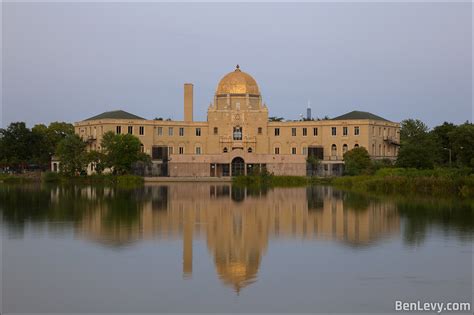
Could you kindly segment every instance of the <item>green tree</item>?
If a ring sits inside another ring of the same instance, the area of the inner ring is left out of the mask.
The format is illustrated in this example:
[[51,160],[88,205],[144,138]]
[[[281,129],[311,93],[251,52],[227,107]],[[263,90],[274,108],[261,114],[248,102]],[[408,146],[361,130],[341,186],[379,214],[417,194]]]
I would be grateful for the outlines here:
[[372,168],[372,162],[369,154],[365,147],[359,147],[348,151],[343,155],[345,165],[344,172],[347,175],[356,175],[367,174],[371,172]]
[[5,129],[0,129],[1,156],[0,159],[8,166],[18,169],[23,169],[31,162],[33,155],[33,148],[32,143],[36,142],[31,131],[24,122],[13,122]]
[[33,152],[32,161],[37,164],[41,165],[45,168],[50,162],[52,155],[55,153],[58,143],[68,135],[74,134],[74,129],[73,125],[68,123],[62,122],[53,122],[47,127],[46,125],[42,124],[35,125],[32,129],[32,137],[33,139],[31,144]]
[[460,125],[454,130],[449,133],[449,138],[451,143],[452,151],[453,155],[460,166],[467,166],[474,167],[474,124],[467,122],[461,125]]
[[78,135],[74,134],[66,135],[65,138],[59,142],[57,147],[56,154],[60,161],[60,171],[63,173],[71,176],[81,174],[85,169],[88,163],[86,148],[86,144]]
[[97,174],[102,174],[102,173],[106,167],[106,155],[99,151],[93,150],[87,153],[87,162],[89,163],[93,163],[94,167],[94,171],[95,170]]
[[425,168],[433,168],[436,155],[435,147],[433,137],[433,135],[428,132],[428,127],[420,120],[409,119],[401,122],[400,137],[400,148],[397,160],[397,166],[402,167]]
[[320,164],[320,160],[315,156],[313,155],[309,155],[306,160],[308,167],[309,165],[309,169],[311,176],[313,176],[317,175],[317,171]]
[[130,134],[115,134],[112,132],[108,132],[104,134],[101,144],[105,157],[105,166],[112,168],[114,174],[126,174],[131,172],[132,164],[138,161],[149,161],[149,156],[141,152],[141,144],[138,138]]
[[[452,143],[450,138],[450,134],[457,129],[457,126],[452,123],[444,122],[443,124],[435,127],[431,132],[433,136],[434,143],[435,147],[435,158],[437,163],[443,165],[449,165],[449,150],[453,150]],[[454,164],[455,160],[455,156],[451,154],[451,160]]]

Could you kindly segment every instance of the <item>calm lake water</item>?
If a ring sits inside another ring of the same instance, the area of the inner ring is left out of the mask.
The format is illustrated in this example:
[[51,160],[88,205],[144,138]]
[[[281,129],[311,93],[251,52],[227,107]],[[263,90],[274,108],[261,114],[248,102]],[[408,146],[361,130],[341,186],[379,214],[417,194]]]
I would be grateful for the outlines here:
[[84,186],[0,186],[3,279],[2,283],[3,311],[24,313],[211,312],[378,312],[393,312],[395,300],[431,302],[472,302],[474,213],[473,201],[369,197],[322,186],[303,188],[281,188],[263,191],[241,189],[225,184],[180,183],[165,185],[151,185],[135,189],[120,189]]

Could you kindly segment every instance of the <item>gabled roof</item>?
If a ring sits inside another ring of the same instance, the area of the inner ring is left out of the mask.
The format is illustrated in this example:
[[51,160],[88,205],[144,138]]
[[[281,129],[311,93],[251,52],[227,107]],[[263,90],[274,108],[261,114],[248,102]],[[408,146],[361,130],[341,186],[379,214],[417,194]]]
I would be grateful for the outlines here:
[[111,111],[105,112],[95,116],[85,119],[86,121],[91,120],[114,119],[126,119],[131,120],[133,119],[144,120],[144,118],[135,115],[122,110],[114,110],[116,111]]
[[334,118],[331,119],[334,120],[360,120],[367,119],[376,120],[389,121],[389,120],[371,113],[370,112],[358,111],[353,111],[351,112],[350,112]]

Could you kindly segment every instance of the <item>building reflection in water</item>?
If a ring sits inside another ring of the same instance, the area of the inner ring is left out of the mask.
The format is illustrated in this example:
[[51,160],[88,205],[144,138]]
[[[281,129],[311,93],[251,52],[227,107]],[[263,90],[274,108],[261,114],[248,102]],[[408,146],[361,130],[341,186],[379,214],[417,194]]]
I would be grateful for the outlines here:
[[[191,278],[193,269],[193,239],[206,239],[207,246],[213,257],[217,273],[221,280],[238,292],[244,287],[256,281],[258,270],[269,243],[269,239],[281,238],[318,239],[336,240],[352,246],[366,246],[388,235],[399,234],[400,228],[400,220],[395,205],[390,203],[371,202],[364,198],[334,190],[330,187],[287,188],[256,192],[225,185],[180,183],[163,186],[146,186],[138,196],[114,196],[115,203],[97,203],[94,211],[87,211],[83,218],[77,224],[77,231],[86,238],[114,245],[122,245],[143,239],[182,239],[183,260],[182,267],[184,278]],[[94,200],[92,188],[90,197]],[[106,194],[114,194],[112,189]]]

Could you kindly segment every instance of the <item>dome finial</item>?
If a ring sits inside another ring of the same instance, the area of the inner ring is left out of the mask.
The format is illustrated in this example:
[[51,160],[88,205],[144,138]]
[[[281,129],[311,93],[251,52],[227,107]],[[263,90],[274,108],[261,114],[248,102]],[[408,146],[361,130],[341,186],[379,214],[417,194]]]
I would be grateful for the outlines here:
[[234,71],[240,71],[240,67],[238,63],[236,66],[236,70]]

